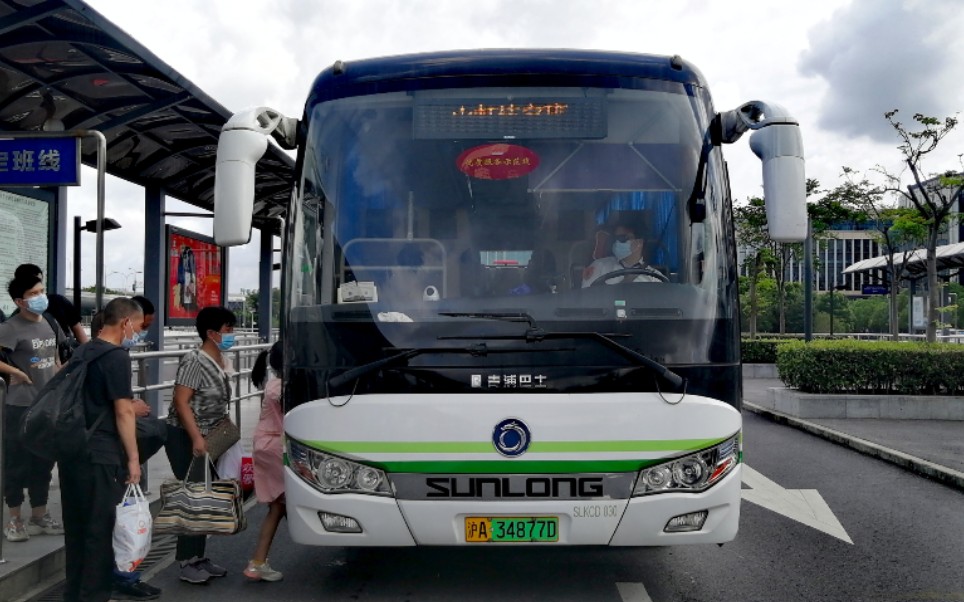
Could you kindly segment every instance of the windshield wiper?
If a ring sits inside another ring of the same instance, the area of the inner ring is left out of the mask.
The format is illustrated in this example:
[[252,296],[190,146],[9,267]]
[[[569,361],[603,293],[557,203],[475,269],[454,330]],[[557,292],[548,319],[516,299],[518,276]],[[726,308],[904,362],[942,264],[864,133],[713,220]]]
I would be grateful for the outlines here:
[[526,313],[476,312],[443,312],[438,315],[454,317],[463,317],[499,320],[513,322],[524,322],[528,324],[528,329],[520,335],[491,335],[451,336],[439,337],[440,340],[464,339],[489,340],[516,340],[523,339],[528,342],[537,342],[549,339],[589,339],[598,341],[628,358],[634,360],[639,364],[648,368],[674,386],[679,387],[684,384],[684,379],[667,367],[617,342],[613,337],[627,337],[631,335],[619,333],[602,333],[590,331],[584,332],[548,332],[538,326],[534,318]]
[[444,353],[467,354],[476,357],[483,357],[490,354],[503,353],[532,353],[548,351],[572,351],[572,349],[555,349],[551,350],[541,349],[490,349],[486,343],[477,344],[463,347],[423,347],[407,349],[396,354],[355,367],[333,377],[328,380],[328,387],[339,387],[355,379],[387,366],[404,362],[416,356],[425,354]]

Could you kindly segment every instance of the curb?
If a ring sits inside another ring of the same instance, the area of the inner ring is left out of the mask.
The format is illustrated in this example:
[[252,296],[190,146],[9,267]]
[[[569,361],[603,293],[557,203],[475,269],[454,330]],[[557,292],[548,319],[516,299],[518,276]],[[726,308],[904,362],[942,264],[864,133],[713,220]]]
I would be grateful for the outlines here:
[[928,461],[869,441],[780,412],[762,407],[744,400],[743,407],[747,410],[776,422],[799,429],[869,456],[877,458],[964,492],[964,473]]

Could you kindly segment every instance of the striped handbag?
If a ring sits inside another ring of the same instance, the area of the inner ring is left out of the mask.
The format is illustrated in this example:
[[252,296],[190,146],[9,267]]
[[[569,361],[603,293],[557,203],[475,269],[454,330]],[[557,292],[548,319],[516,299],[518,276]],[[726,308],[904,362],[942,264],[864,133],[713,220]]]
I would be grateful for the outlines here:
[[242,503],[242,493],[240,484],[237,480],[229,479],[212,478],[213,466],[209,455],[205,455],[204,482],[189,481],[194,463],[193,459],[185,480],[169,480],[160,486],[161,507],[154,521],[154,533],[159,534],[184,535],[229,535],[238,533],[246,528],[246,520]]

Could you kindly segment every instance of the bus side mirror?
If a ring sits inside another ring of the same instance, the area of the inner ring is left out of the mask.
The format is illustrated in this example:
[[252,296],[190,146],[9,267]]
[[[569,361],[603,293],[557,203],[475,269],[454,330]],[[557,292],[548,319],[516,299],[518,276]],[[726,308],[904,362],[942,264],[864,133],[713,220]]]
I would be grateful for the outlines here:
[[215,171],[214,212],[214,238],[218,245],[226,246],[246,244],[250,240],[255,194],[256,164],[267,150],[268,136],[274,134],[283,141],[293,140],[296,121],[266,107],[259,107],[237,113],[224,125],[218,140]]
[[768,227],[771,239],[778,242],[801,242],[807,237],[806,185],[803,145],[798,123],[781,105],[759,101],[751,101],[734,110],[720,114],[721,132],[721,141],[729,143],[736,141],[747,130],[754,130],[750,140],[751,150],[762,160],[764,195]]
[[750,139],[750,149],[762,160],[764,197],[770,238],[778,242],[801,242],[807,237],[806,187],[802,141],[798,125],[771,125],[754,132]]

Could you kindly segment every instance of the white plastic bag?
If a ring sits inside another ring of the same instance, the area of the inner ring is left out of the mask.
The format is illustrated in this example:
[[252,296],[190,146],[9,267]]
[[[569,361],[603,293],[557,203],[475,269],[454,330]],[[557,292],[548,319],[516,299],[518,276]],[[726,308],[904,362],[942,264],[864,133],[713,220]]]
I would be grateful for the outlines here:
[[113,547],[116,566],[119,571],[126,572],[134,572],[150,551],[152,530],[152,520],[149,504],[138,484],[129,484],[122,501],[116,506],[116,517],[113,535]]
[[243,454],[241,443],[239,441],[227,449],[218,459],[216,467],[217,472],[220,478],[227,479],[241,480],[241,470]]

